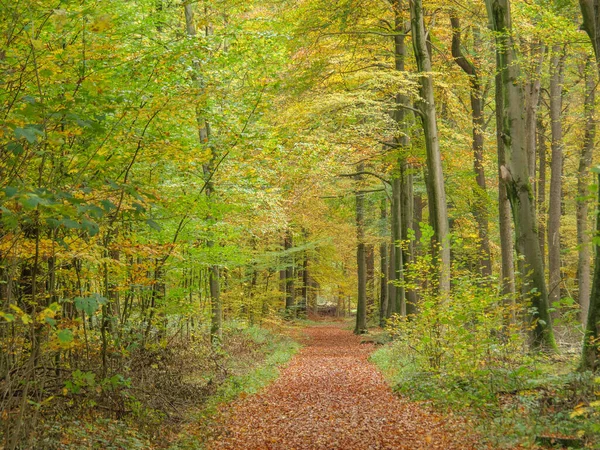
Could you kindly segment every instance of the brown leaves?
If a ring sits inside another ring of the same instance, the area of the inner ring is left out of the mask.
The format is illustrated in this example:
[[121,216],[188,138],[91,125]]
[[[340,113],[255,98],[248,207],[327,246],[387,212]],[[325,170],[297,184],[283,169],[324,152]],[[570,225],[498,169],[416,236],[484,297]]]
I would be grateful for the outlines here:
[[333,326],[321,326],[305,329],[309,339],[306,346],[282,371],[278,380],[259,394],[239,400],[223,413],[224,433],[210,444],[213,449],[442,449],[464,449],[475,448],[474,439],[449,424],[446,418],[426,410],[417,404],[405,401],[395,396],[380,374],[367,358],[372,349],[371,345],[360,345],[360,337],[353,336],[350,332]]

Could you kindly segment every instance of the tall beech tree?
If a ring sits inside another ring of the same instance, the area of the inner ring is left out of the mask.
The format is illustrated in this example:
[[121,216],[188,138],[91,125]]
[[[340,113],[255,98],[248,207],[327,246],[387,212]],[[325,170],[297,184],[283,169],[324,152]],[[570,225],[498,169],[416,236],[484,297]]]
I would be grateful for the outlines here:
[[588,178],[593,156],[593,151],[595,147],[596,130],[595,111],[596,87],[596,71],[592,59],[588,58],[582,68],[585,81],[584,107],[585,121],[584,139],[581,147],[577,183],[577,233],[578,255],[578,297],[581,310],[581,320],[584,326],[586,325],[588,313],[591,289],[591,251],[588,224],[589,207],[588,192]]
[[[408,194],[404,191],[402,168],[408,151],[409,141],[408,130],[406,125],[408,100],[407,95],[400,93],[395,95],[395,104],[396,108],[393,115],[401,134],[395,137],[394,141],[397,147],[398,156],[395,166],[391,183],[392,188],[391,207],[391,237],[394,248],[391,261],[393,277],[390,281],[394,284],[391,312],[402,314],[406,314],[406,293],[403,285],[404,261],[406,254],[399,243],[404,239],[403,220],[407,213],[404,208],[403,196]],[[403,15],[403,8],[406,4],[401,0],[395,0],[392,4],[394,12],[394,24],[395,28],[394,39],[394,69],[399,72],[405,72],[405,62],[407,54],[406,45],[406,25]]]
[[562,113],[563,105],[564,63],[565,53],[561,45],[552,45],[550,64],[550,116],[552,140],[551,145],[551,177],[549,197],[548,220],[548,259],[549,281],[549,301],[554,302],[559,301],[561,297],[561,241],[560,228],[562,212],[562,191],[564,159],[563,154],[564,143],[563,138]]
[[524,281],[523,285],[524,293],[530,299],[534,311],[532,315],[533,328],[532,345],[537,348],[556,349],[548,303],[548,295],[542,257],[539,244],[533,192],[529,177],[529,169],[524,118],[522,112],[524,101],[523,87],[519,81],[520,75],[519,62],[512,35],[510,0],[485,0],[491,28],[495,32],[497,65],[500,81],[502,101],[502,122],[497,125],[503,130],[501,136],[506,152],[506,165],[501,167],[501,175],[506,184],[508,197],[510,201],[515,229],[517,251],[523,256],[525,273],[522,274]]
[[447,205],[439,138],[433,78],[431,74],[432,69],[431,58],[428,51],[422,0],[409,0],[413,47],[418,70],[421,74],[419,79],[420,85],[420,99],[417,103],[423,128],[427,157],[427,182],[431,215],[430,220],[433,225],[435,234],[435,245],[439,247],[438,255],[439,259],[439,290],[444,295],[448,295],[450,291],[450,252],[449,229]]
[[365,193],[361,184],[363,178],[364,164],[358,164],[356,177],[357,183],[355,196],[356,198],[356,232],[357,246],[356,244],[358,291],[356,321],[354,331],[355,334],[364,334],[367,330],[367,269],[365,235]]
[[[600,341],[600,246],[598,242],[594,242],[594,252],[595,266],[592,281],[592,287],[589,302],[588,314],[584,337],[583,348],[582,367],[586,369],[598,370],[600,367],[600,347],[598,344]],[[583,18],[583,28],[586,32],[591,40],[596,58],[597,69],[600,73],[600,0],[579,0]],[[600,235],[600,171],[597,171],[598,193],[598,201],[596,207],[596,240]]]

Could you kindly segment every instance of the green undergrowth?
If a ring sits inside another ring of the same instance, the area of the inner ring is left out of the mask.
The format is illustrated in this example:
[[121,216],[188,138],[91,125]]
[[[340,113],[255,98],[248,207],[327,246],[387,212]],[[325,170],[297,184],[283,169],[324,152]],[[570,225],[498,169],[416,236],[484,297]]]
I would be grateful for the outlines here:
[[396,343],[380,348],[372,354],[371,359],[383,373],[396,392],[414,401],[424,401],[437,409],[468,418],[478,426],[476,431],[482,438],[482,448],[489,444],[496,448],[547,448],[537,445],[548,437],[569,437],[573,448],[600,448],[600,379],[588,372],[582,373],[576,371],[575,359],[544,356],[524,356],[521,364],[510,368],[495,368],[475,367],[461,374],[456,372],[440,370],[425,370],[414,355],[403,351],[403,346]]
[[57,449],[121,449],[202,448],[201,443],[209,432],[219,406],[240,396],[253,394],[277,377],[279,366],[287,362],[301,346],[287,335],[291,326],[274,319],[268,329],[237,323],[226,323],[222,344],[216,348],[212,346],[205,329],[161,344],[141,349],[131,355],[126,372],[103,379],[97,373],[74,371],[65,380],[60,396],[38,408],[39,417],[32,448]]
[[[404,288],[419,291],[419,314],[407,316],[394,315],[387,321],[386,330],[392,342],[373,353],[372,360],[388,378],[395,391],[415,401],[424,401],[439,409],[461,416],[476,424],[483,448],[539,448],[557,437],[575,448],[600,448],[600,379],[589,373],[578,372],[579,338],[562,339],[564,346],[561,353],[531,352],[529,345],[531,318],[537,318],[537,310],[531,307],[527,297],[515,300],[504,298],[487,278],[477,278],[467,270],[457,270],[453,278],[450,293],[442,295],[438,292],[435,265],[430,255],[422,255],[405,274]],[[552,308],[557,317],[554,323],[572,330],[579,325],[572,308],[557,304]],[[429,280],[425,286],[420,283],[423,278]]]
[[210,397],[189,415],[187,425],[184,432],[180,433],[168,446],[169,450],[192,449],[202,449],[207,438],[219,432],[218,422],[218,413],[221,406],[243,396],[255,394],[278,377],[280,367],[289,361],[300,348],[300,344],[288,336],[281,334],[276,334],[264,328],[250,327],[244,331],[251,337],[252,341],[260,346],[263,357],[251,363],[238,361],[237,368],[226,377]]
[[233,400],[242,394],[250,395],[256,393],[276,378],[279,373],[279,367],[289,361],[301,346],[297,342],[285,336],[275,335],[265,329],[253,327],[246,330],[253,340],[260,345],[264,354],[264,359],[255,362],[255,364],[229,376],[219,387],[215,393],[206,402],[203,409],[203,415],[209,415],[214,413],[219,405]]

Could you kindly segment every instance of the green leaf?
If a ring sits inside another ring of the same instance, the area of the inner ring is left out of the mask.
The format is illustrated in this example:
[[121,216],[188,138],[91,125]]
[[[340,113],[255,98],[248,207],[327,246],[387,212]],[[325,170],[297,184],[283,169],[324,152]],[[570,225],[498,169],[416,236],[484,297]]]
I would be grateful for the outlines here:
[[7,144],[7,150],[17,156],[21,155],[24,151],[23,147],[20,143],[16,142],[11,142]]
[[77,229],[81,228],[81,225],[77,222],[70,219],[62,219],[59,223],[69,229]]
[[84,219],[81,224],[81,226],[84,230],[88,232],[89,235],[93,237],[94,236],[98,234],[99,230],[99,225],[94,222],[90,220]]
[[158,223],[151,219],[147,219],[146,222],[151,228],[157,231],[161,231],[162,229],[162,228]]
[[64,344],[67,344],[73,341],[73,334],[72,330],[68,329],[62,329],[57,332],[57,336],[60,342]]
[[24,208],[31,210],[35,209],[41,202],[42,204],[42,199],[38,196],[34,194],[29,194],[19,198],[19,202],[21,203]]
[[98,294],[94,294],[89,297],[76,297],[74,300],[75,306],[78,311],[82,311],[89,316],[93,315],[97,311],[99,307],[107,302],[106,298],[101,296]]
[[8,322],[12,322],[15,320],[15,316],[12,314],[8,313],[0,312],[0,317]]
[[4,191],[5,195],[7,198],[11,198],[15,196],[18,192],[18,189],[15,187],[11,186],[7,186],[3,191]]
[[28,125],[22,128],[15,128],[14,133],[16,138],[19,139],[25,138],[28,142],[32,144],[36,142],[38,136],[43,136],[44,134],[37,126],[33,125]]
[[111,210],[116,209],[116,205],[109,200],[101,200],[100,203],[105,212],[110,212]]

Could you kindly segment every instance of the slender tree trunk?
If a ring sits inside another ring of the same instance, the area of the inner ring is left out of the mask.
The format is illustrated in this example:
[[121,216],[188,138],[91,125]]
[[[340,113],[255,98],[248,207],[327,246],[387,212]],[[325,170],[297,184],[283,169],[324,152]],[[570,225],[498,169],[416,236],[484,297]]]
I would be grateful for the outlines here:
[[[422,235],[420,224],[422,223],[423,219],[423,208],[424,210],[422,194],[418,194],[414,195],[414,209],[413,226],[415,233],[415,243],[417,244],[420,242]],[[417,251],[415,248],[415,257]]]
[[496,75],[496,112],[497,134],[497,147],[498,169],[499,183],[498,196],[499,218],[499,226],[501,250],[501,262],[502,292],[505,297],[513,300],[516,292],[515,281],[515,274],[513,252],[514,244],[511,223],[511,217],[510,204],[507,192],[507,185],[501,174],[501,168],[506,165],[506,158],[504,142],[502,138],[503,107],[502,83],[500,75]]
[[[384,327],[387,314],[388,298],[388,243],[386,239],[383,239],[380,245],[380,269],[381,273],[380,296],[380,309],[379,314],[380,322],[380,326]],[[382,237],[385,237],[387,230],[387,204],[386,197],[383,197],[381,203],[381,210],[380,214],[381,222],[381,233]]]
[[395,310],[396,287],[392,282],[395,278],[395,253],[396,249],[392,236],[389,248],[388,275],[388,301],[386,314],[386,318],[390,318],[393,314],[399,312]]
[[592,60],[588,59],[585,65],[585,71],[586,91],[584,103],[585,113],[585,134],[580,156],[578,173],[577,222],[578,264],[578,297],[581,310],[581,321],[585,327],[588,313],[591,288],[591,260],[590,243],[588,223],[589,199],[588,201],[589,170],[592,163],[593,151],[595,146],[596,124],[594,116],[595,112],[595,101],[596,81]]
[[[218,344],[222,338],[222,317],[223,311],[220,293],[220,271],[219,266],[213,263],[209,269],[209,289],[211,309],[211,339],[214,344]],[[214,149],[210,144],[210,126],[208,121],[204,117],[202,106],[199,102],[196,106],[196,117],[198,132],[198,137],[201,145],[206,145],[210,148],[211,155],[209,163],[203,165],[203,171],[206,182],[205,192],[210,204],[210,200],[214,193],[214,183],[211,181],[217,154]],[[194,14],[192,4],[186,3],[184,6],[186,25],[186,31],[189,36],[196,36],[197,32],[194,20]],[[200,68],[196,62],[192,76],[200,92],[198,97],[203,97],[204,89],[200,77]],[[210,240],[207,244],[208,248],[214,248],[214,241]],[[209,32],[210,27],[207,27],[207,35]],[[212,216],[207,219],[212,222]]]
[[433,213],[433,219],[436,243],[439,247],[439,292],[446,297],[450,291],[450,253],[449,230],[447,207],[437,125],[437,118],[435,104],[433,79],[430,74],[432,70],[431,62],[427,46],[422,4],[422,0],[410,0],[410,13],[414,52],[420,76],[420,95],[421,99],[418,104],[421,116],[427,153],[428,178],[427,182],[432,195],[429,199]]
[[[595,244],[595,266],[586,327],[586,332],[584,340],[583,350],[582,367],[596,371],[600,370],[600,350],[598,344],[600,337],[600,245]],[[600,238],[600,173],[598,173],[597,182],[599,187],[598,192],[596,223],[596,236]]]
[[[403,188],[401,177],[401,171],[406,157],[405,153],[409,146],[408,128],[406,123],[407,117],[407,106],[409,101],[406,95],[396,94],[396,108],[394,117],[402,132],[395,138],[400,153],[397,159],[397,165],[392,182],[391,225],[392,244],[395,248],[390,258],[393,265],[393,276],[392,281],[396,283],[393,294],[389,301],[393,303],[393,311],[404,315],[406,311],[404,287],[399,284],[403,282],[404,267],[403,254],[401,247],[403,235],[402,224],[403,210],[402,206]],[[394,37],[395,67],[396,71],[405,72],[406,47],[405,22],[402,15],[403,0],[395,0],[394,7],[396,33]]]
[[[597,343],[600,342],[600,246],[596,242],[594,251],[595,259],[595,266],[590,297],[586,328],[583,345],[583,350],[581,367],[584,369],[600,370],[600,348]],[[600,0],[580,0],[580,5],[583,17],[583,28],[590,37],[595,52],[597,68],[600,73]],[[596,223],[596,237],[600,239],[600,173],[598,173],[598,195]]]
[[[285,271],[285,302],[286,314],[290,317],[295,315],[294,307],[295,303],[295,293],[294,270],[294,263],[291,255],[286,255],[287,261],[287,265]],[[286,232],[284,243],[284,248],[289,251],[293,246],[293,236],[289,228]]]
[[527,155],[529,171],[530,183],[534,183],[536,178],[536,134],[538,107],[541,89],[541,74],[545,53],[545,46],[541,43],[532,43],[531,48],[530,59],[535,62],[530,79],[526,87],[526,111],[525,126]]
[[[547,153],[546,142],[546,129],[543,121],[539,117],[537,126],[538,130],[538,137],[537,141],[539,158],[539,171],[537,193],[537,207],[538,217],[546,217],[547,212],[546,201],[547,160],[546,153]],[[546,229],[544,221],[539,221],[538,227],[539,243],[543,261],[545,257]]]
[[502,136],[506,152],[506,165],[501,167],[501,175],[506,184],[514,220],[517,248],[524,260],[525,270],[523,274],[525,294],[531,297],[531,302],[535,312],[532,317],[532,344],[534,348],[544,347],[556,349],[548,305],[548,295],[541,253],[538,240],[536,216],[532,189],[529,179],[528,161],[525,130],[525,123],[522,112],[524,101],[524,97],[520,81],[520,71],[512,37],[510,6],[509,0],[486,0],[488,15],[493,30],[496,34],[496,49],[498,70],[501,80],[503,105]]
[[[361,185],[362,175],[357,175],[356,208],[357,251],[357,266],[358,288],[356,323],[354,331],[355,334],[362,334],[367,331],[366,316],[367,291],[366,286],[367,282],[366,265],[365,235],[364,224],[364,193]],[[360,173],[364,171],[364,166],[362,163],[356,171]]]
[[[403,244],[402,250],[403,254],[402,258],[405,274],[411,264],[416,260],[414,254],[415,249],[414,242],[410,240],[408,230],[413,227],[414,218],[414,203],[413,176],[411,172],[408,163],[404,162],[402,166],[401,181],[402,179],[402,191],[401,196],[402,214],[401,229]],[[406,315],[414,315],[417,311],[417,292],[413,289],[409,289],[405,291]]]
[[[287,270],[285,266],[283,266],[285,262],[280,260],[280,265],[282,263],[282,267],[279,271],[279,290],[283,296],[282,301],[283,305],[287,305],[287,301],[286,300],[287,296],[286,289],[286,284]],[[285,240],[284,238],[284,250],[285,248]]]
[[365,245],[366,258],[366,262],[367,304],[367,317],[372,313],[375,306],[375,250],[374,245],[370,244]]
[[560,300],[561,296],[560,286],[561,282],[560,246],[560,226],[562,211],[562,185],[563,163],[563,134],[561,112],[562,114],[562,89],[564,77],[564,56],[560,55],[562,49],[559,44],[552,47],[550,82],[550,113],[552,140],[551,147],[552,153],[548,221],[548,251],[549,285],[549,302],[553,303]]
[[[308,269],[309,263],[309,257],[308,250],[305,250],[304,253],[302,276],[302,314],[305,316],[307,312],[308,304],[309,273]],[[305,239],[308,240],[308,236],[305,232]]]
[[394,276],[392,280],[396,283],[395,287],[393,300],[394,304],[394,312],[405,315],[405,296],[404,287],[400,284],[403,280],[403,257],[401,245],[402,238],[401,219],[402,215],[401,206],[401,193],[402,185],[400,177],[392,180],[392,236],[394,249],[393,258]]
[[466,58],[461,49],[462,42],[460,20],[456,12],[452,10],[451,14],[452,38],[452,55],[459,67],[469,76],[470,84],[470,98],[472,121],[472,147],[473,151],[475,180],[478,188],[475,192],[473,214],[476,219],[479,239],[480,271],[483,276],[490,276],[492,272],[491,263],[489,235],[489,222],[487,212],[487,205],[488,201],[484,168],[483,162],[484,138],[483,130],[485,125],[483,94],[477,69],[472,61]]

